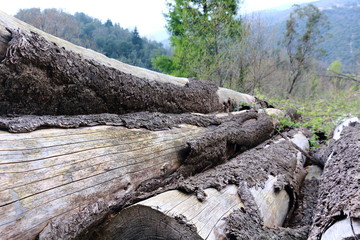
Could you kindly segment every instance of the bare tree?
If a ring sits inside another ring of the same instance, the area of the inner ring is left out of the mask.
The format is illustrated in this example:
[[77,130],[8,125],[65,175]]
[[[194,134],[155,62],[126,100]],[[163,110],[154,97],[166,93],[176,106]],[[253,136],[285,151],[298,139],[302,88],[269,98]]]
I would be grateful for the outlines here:
[[306,7],[301,7],[298,5],[294,5],[294,9],[286,23],[286,31],[284,37],[283,43],[286,48],[289,59],[290,69],[289,79],[290,85],[288,93],[291,94],[296,84],[300,79],[305,71],[310,67],[310,61],[312,56],[319,51],[316,47],[317,45],[325,40],[325,36],[321,34],[321,30],[327,28],[327,19],[317,7],[309,3]]

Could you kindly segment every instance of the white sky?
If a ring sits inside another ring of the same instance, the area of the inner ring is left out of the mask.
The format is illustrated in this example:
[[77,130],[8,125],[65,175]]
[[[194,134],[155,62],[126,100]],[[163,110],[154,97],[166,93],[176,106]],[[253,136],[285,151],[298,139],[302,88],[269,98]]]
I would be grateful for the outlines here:
[[[119,23],[121,27],[132,29],[137,25],[140,35],[145,36],[159,40],[164,36],[164,32],[165,20],[162,14],[167,11],[166,0],[103,0],[99,1],[89,0],[8,0],[1,3],[1,10],[11,15],[15,15],[20,8],[31,8],[35,7],[43,9],[46,8],[59,8],[69,13],[82,12],[92,17],[98,18],[104,22],[108,19],[110,19],[115,23]],[[316,0],[244,0],[244,5],[240,6],[247,12],[256,11],[279,6],[290,3],[297,3],[314,1]],[[160,36],[161,31],[163,36]]]

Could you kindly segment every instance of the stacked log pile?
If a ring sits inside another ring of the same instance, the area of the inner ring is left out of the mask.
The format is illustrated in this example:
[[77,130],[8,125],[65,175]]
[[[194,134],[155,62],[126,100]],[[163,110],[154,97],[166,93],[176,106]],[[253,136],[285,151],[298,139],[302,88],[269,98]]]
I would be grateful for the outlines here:
[[[127,65],[87,49],[76,46],[47,34],[0,12],[0,239],[229,239],[308,239],[328,239],[332,236],[347,238],[359,235],[359,140],[360,128],[358,123],[352,123],[339,134],[322,154],[318,161],[320,166],[325,165],[324,172],[317,166],[308,166],[309,144],[304,132],[298,128],[276,135],[276,120],[266,114],[282,112],[265,109],[267,104],[249,95],[218,87],[208,81],[172,77]],[[250,110],[233,112],[240,104],[251,106]]]

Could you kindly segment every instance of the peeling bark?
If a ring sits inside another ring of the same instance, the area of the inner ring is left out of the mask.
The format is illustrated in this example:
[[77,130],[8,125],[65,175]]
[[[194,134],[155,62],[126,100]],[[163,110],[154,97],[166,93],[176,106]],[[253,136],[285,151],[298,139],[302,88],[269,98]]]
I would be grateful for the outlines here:
[[[281,228],[283,223],[293,211],[299,194],[300,185],[304,176],[304,149],[308,148],[306,139],[301,133],[290,132],[284,140],[279,137],[266,141],[274,134],[274,120],[264,114],[249,110],[238,114],[204,115],[198,113],[229,112],[240,102],[263,107],[268,105],[251,96],[220,87],[210,82],[174,77],[127,65],[90,50],[79,47],[45,33],[0,12],[0,153],[0,231],[4,239],[115,239],[137,239],[136,231],[142,235],[160,234],[165,239],[241,239],[245,236],[271,237],[277,239],[303,239],[309,227],[295,229]],[[168,200],[173,210],[180,206],[184,211],[167,212],[159,204]],[[176,204],[181,198],[189,205]],[[143,221],[143,216],[149,216],[151,221]],[[218,204],[216,210],[210,211],[214,204]],[[192,206],[198,206],[198,212],[193,211]],[[136,212],[139,219],[130,218]],[[154,227],[152,220],[161,227]],[[197,216],[189,220],[191,214]]]
[[296,201],[294,211],[286,222],[284,226],[288,228],[299,229],[303,229],[302,235],[304,240],[308,237],[313,220],[315,210],[317,203],[318,195],[318,191],[322,169],[316,165],[312,165],[305,168],[307,173],[304,181],[301,185],[300,192],[298,196],[298,200]]
[[[1,128],[13,133],[24,133],[46,128],[69,128],[88,127],[101,125],[118,126],[124,126],[128,128],[144,128],[150,130],[165,130],[177,127],[181,124],[188,124],[200,127],[207,127],[213,125],[217,126],[225,122],[236,120],[238,114],[242,114],[246,111],[223,114],[213,114],[209,115],[191,114],[167,114],[156,112],[139,112],[120,115],[114,114],[101,114],[85,115],[63,116],[52,116],[48,115],[42,116],[29,115],[8,117],[0,116],[0,128]],[[252,113],[252,115],[246,114],[249,120],[257,114]]]

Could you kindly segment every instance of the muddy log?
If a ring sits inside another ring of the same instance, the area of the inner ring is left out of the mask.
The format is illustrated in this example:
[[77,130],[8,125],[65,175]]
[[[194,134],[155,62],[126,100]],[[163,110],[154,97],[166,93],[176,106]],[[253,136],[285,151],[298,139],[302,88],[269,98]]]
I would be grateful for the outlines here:
[[[179,189],[165,192],[126,208],[108,218],[106,222],[93,233],[91,239],[126,239],[130,240],[141,239],[206,239],[210,240],[235,239],[278,239],[282,236],[288,237],[280,239],[303,239],[307,232],[304,228],[295,230],[289,229],[278,229],[292,212],[298,193],[300,185],[305,175],[304,164],[306,158],[287,140],[279,137],[265,142],[259,146],[244,153],[219,166],[210,169],[179,182],[169,187]],[[299,132],[293,132],[288,134],[292,142],[306,152],[309,147],[308,142],[305,136]]]
[[[66,127],[89,126],[106,123],[113,126],[99,126],[68,129],[42,129],[27,133],[11,133],[0,130],[0,239],[32,239],[40,234],[40,239],[71,239],[90,229],[92,225],[102,221],[115,209],[120,209],[130,202],[137,201],[139,194],[150,194],[156,187],[147,185],[159,183],[171,183],[185,176],[193,175],[209,166],[215,166],[226,161],[240,152],[253,147],[271,137],[273,130],[272,120],[267,115],[249,111],[219,117],[190,114],[163,116],[166,114],[154,113],[138,113],[121,116],[117,115],[61,116],[53,116],[1,117],[0,123],[14,130],[27,130],[35,124],[39,126]],[[207,155],[203,155],[205,164],[197,162],[198,149],[206,149]],[[207,149],[213,142],[219,143],[217,147]]]
[[194,79],[178,78],[125,64],[88,49],[80,47],[45,33],[1,12],[0,13],[0,114],[68,115],[110,113],[124,114],[129,112],[148,111],[154,111],[166,113],[174,113],[193,112],[206,113],[218,111],[229,111],[236,107],[240,102],[252,105],[256,103],[256,98],[227,89],[217,87],[212,81],[203,81]]
[[353,118],[347,120],[342,124],[336,128],[333,139],[325,151],[323,152],[322,159],[325,164],[324,171],[322,175],[320,183],[318,203],[315,213],[311,234],[309,239],[314,240],[330,240],[360,239],[360,191],[359,187],[360,181],[360,122],[359,118]]

